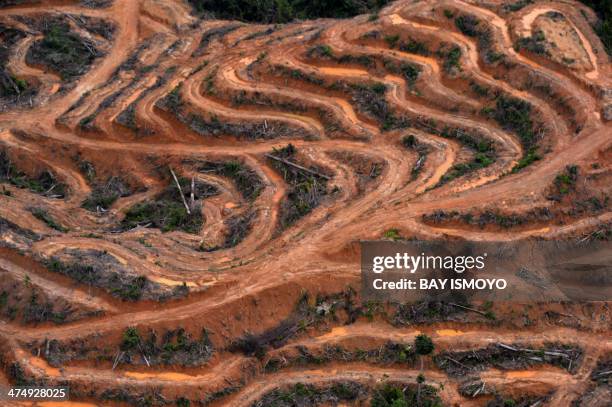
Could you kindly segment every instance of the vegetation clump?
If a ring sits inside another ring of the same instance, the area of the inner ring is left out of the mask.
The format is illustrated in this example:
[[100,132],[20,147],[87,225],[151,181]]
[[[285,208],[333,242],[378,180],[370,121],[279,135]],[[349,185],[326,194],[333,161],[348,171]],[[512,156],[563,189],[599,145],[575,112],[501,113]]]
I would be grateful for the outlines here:
[[19,321],[25,324],[36,324],[48,322],[59,324],[77,320],[82,318],[96,315],[98,312],[87,309],[81,309],[73,306],[62,298],[50,297],[43,291],[33,284],[29,276],[27,274],[22,281],[15,278],[9,277],[5,278],[0,284],[0,315],[5,318],[11,321]]
[[101,55],[94,45],[90,40],[83,38],[76,33],[71,31],[69,24],[56,21],[52,21],[43,31],[43,38],[35,43],[29,48],[27,56],[28,62],[34,65],[43,65],[56,72],[66,81],[70,81],[80,76],[86,72],[92,64],[95,59]]
[[97,183],[93,188],[89,196],[82,202],[81,206],[86,209],[93,212],[106,210],[120,197],[125,197],[131,195],[131,189],[118,177],[113,176],[108,179],[106,183]]
[[426,160],[429,153],[429,147],[425,144],[418,141],[414,135],[408,135],[402,138],[402,145],[406,148],[415,151],[418,155],[417,160],[411,171],[411,177],[413,180],[417,178],[418,174],[420,173],[424,166]]
[[12,47],[16,45],[19,41],[25,37],[25,32],[12,28],[0,23],[0,42],[2,45],[0,48],[0,99],[4,99],[12,104],[22,97],[24,99],[35,94],[35,89],[31,87],[27,81],[12,74],[7,68],[8,63]]
[[[297,164],[297,150],[291,143],[285,147],[280,149],[275,149],[271,155],[268,155],[269,161],[273,168],[282,175],[285,181],[289,186],[288,191],[281,207],[280,222],[280,227],[284,229],[290,226],[309,213],[320,204],[324,196],[327,195],[327,185],[328,177],[317,168],[313,166],[307,168]],[[271,156],[281,160],[277,160],[269,157]]]
[[460,60],[462,55],[462,51],[460,47],[456,45],[451,46],[447,44],[443,44],[437,51],[437,56],[443,60],[443,67],[446,73],[454,73],[462,70]]
[[576,182],[578,178],[578,167],[575,165],[568,165],[564,170],[555,177],[554,183],[554,187],[557,199],[571,192],[575,187]]
[[51,216],[45,209],[38,207],[30,208],[32,215],[46,224],[51,228],[64,233],[68,232],[69,229],[56,222]]
[[404,41],[399,44],[399,49],[404,52],[425,56],[429,56],[431,52],[426,44],[423,42],[418,41],[414,39],[410,38],[408,41]]
[[218,19],[229,19],[270,24],[275,23],[286,23],[296,19],[337,18],[348,18],[360,14],[365,14],[374,12],[387,4],[390,0],[284,0],[189,0],[197,13],[206,17]]
[[534,0],[517,0],[519,1],[514,1],[506,3],[502,6],[505,11],[511,12],[515,12],[520,10],[528,5],[532,4]]
[[521,49],[525,49],[535,54],[542,55],[551,55],[547,49],[546,44],[546,39],[544,33],[541,31],[536,31],[532,36],[528,37],[523,37],[519,39],[516,43],[514,48],[518,53]]
[[548,343],[540,348],[526,348],[519,345],[510,345],[498,343],[480,349],[461,351],[445,351],[435,356],[434,361],[439,368],[445,370],[450,376],[462,376],[466,374],[491,368],[514,370],[526,369],[532,366],[545,365],[557,366],[570,372],[574,372],[579,367],[583,352],[579,346],[554,343]]
[[278,388],[266,394],[259,400],[251,405],[254,407],[259,406],[289,407],[300,406],[335,405],[342,403],[348,403],[365,397],[366,393],[366,389],[360,383],[349,381],[341,381],[321,387],[299,383],[286,388]]
[[542,131],[534,122],[532,118],[533,107],[529,102],[511,96],[501,95],[496,99],[496,107],[491,109],[491,116],[505,129],[511,131],[518,135],[524,150],[524,154],[512,171],[516,172],[532,163],[541,159],[538,149],[537,142],[541,135]]
[[398,117],[392,110],[385,96],[387,89],[386,85],[379,83],[367,84],[350,84],[349,86],[352,97],[352,101],[360,112],[368,115],[375,119],[380,125],[381,131],[388,131],[393,129],[407,126],[405,119]]
[[398,65],[390,60],[384,60],[384,65],[386,69],[390,72],[395,74],[399,74],[403,76],[409,84],[414,84],[418,78],[422,70],[420,66],[412,63],[404,62]]
[[207,330],[203,329],[199,339],[195,339],[183,328],[168,330],[160,336],[154,329],[145,334],[141,334],[136,327],[129,327],[124,331],[119,347],[123,352],[116,363],[132,364],[145,364],[151,366],[166,365],[197,366],[207,361],[212,355],[214,349]]
[[495,162],[496,158],[496,154],[493,143],[489,140],[471,135],[460,129],[446,129],[441,132],[442,137],[457,139],[462,144],[474,152],[473,158],[469,162],[455,164],[440,180],[438,185],[441,185],[471,172],[485,168]]
[[594,30],[601,40],[608,55],[612,57],[612,4],[610,1],[592,0],[580,0],[580,1],[594,10],[599,18],[593,25]]
[[253,201],[257,198],[264,187],[263,181],[256,172],[241,162],[236,160],[221,162],[207,162],[201,163],[198,167],[198,171],[205,173],[214,173],[224,177],[230,178],[234,183],[244,198],[249,201]]
[[[209,136],[230,135],[240,138],[246,138],[251,140],[260,139],[268,139],[281,136],[286,137],[306,137],[311,135],[303,129],[294,127],[281,122],[263,121],[258,123],[244,122],[229,122],[220,120],[218,116],[214,114],[206,115],[206,116],[190,112],[187,104],[183,99],[181,95],[181,85],[178,85],[163,98],[156,102],[156,107],[174,115],[179,121],[187,126],[196,133],[203,136]],[[205,79],[206,89],[206,93],[214,93],[214,71]]]
[[[188,233],[197,234],[200,230],[204,221],[201,212],[201,200],[219,193],[214,186],[195,180],[194,201],[189,214],[183,202],[181,195],[176,185],[172,183],[160,194],[153,199],[138,203],[129,209],[121,223],[122,229],[130,229],[140,226],[159,228],[162,232],[181,230]],[[185,201],[191,201],[191,181],[185,178],[180,178],[179,182]]]
[[53,198],[65,198],[67,188],[66,185],[58,181],[54,174],[46,170],[39,173],[38,177],[32,177],[17,169],[11,160],[6,150],[0,150],[0,182],[6,182],[11,184],[18,188],[28,189],[33,192]]
[[387,366],[395,364],[403,366],[411,366],[415,364],[416,360],[416,354],[413,346],[403,343],[388,341],[384,345],[375,347],[371,349],[361,349],[351,350],[339,345],[325,345],[321,351],[312,351],[303,346],[296,346],[295,349],[270,358],[265,363],[264,368],[267,373],[277,371],[281,368],[296,367],[301,367],[311,365],[321,365],[336,362],[364,362]]
[[427,385],[418,388],[421,390],[419,391],[412,386],[398,383],[387,382],[376,389],[373,393],[371,403],[371,407],[393,407],[412,406],[435,407],[442,407],[442,401],[438,394],[438,390],[435,387]]
[[71,249],[65,251],[62,258],[55,256],[43,261],[48,270],[62,274],[80,283],[103,289],[112,295],[127,301],[137,301],[141,299],[149,299],[158,301],[185,296],[188,288],[184,286],[178,286],[174,288],[167,288],[151,281],[145,276],[139,275],[119,262],[115,257],[106,252],[95,250],[81,250]]

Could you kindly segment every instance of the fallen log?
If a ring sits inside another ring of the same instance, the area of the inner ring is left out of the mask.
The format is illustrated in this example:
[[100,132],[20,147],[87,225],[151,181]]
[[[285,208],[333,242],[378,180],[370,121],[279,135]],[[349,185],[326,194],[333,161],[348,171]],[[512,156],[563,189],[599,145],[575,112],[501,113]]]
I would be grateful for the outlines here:
[[293,167],[300,170],[311,174],[324,179],[328,180],[332,179],[330,177],[326,175],[294,163],[285,159],[269,154],[265,154],[266,157],[282,163]]

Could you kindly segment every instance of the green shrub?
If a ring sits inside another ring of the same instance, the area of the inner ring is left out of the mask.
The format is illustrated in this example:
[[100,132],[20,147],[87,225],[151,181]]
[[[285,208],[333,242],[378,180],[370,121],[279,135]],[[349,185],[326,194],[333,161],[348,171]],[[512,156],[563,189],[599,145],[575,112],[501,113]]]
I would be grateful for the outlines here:
[[394,228],[390,229],[388,229],[388,230],[384,232],[383,237],[387,239],[396,240],[400,240],[402,237],[398,229]]
[[523,155],[517,164],[513,167],[512,172],[515,173],[528,166],[534,162],[539,160],[542,158],[541,157],[535,148],[531,148],[527,153]]

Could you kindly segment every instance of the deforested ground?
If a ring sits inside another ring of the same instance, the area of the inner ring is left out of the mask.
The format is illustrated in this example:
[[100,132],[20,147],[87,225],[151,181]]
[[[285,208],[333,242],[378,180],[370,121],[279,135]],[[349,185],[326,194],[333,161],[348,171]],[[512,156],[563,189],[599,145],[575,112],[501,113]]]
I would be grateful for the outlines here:
[[408,239],[507,241],[520,239],[609,240],[611,235],[612,127],[611,15],[604,2],[549,1],[373,0],[330,1],[270,0],[0,0],[0,385],[69,385],[72,401],[94,406],[310,406],[317,405],[426,406],[607,406],[611,395],[611,303],[374,303],[360,299],[359,241]]

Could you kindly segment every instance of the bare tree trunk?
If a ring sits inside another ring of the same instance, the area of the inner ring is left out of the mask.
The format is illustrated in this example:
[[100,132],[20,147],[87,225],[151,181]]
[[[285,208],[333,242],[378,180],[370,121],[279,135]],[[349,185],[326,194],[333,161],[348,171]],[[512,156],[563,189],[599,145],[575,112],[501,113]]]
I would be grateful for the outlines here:
[[191,208],[193,208],[195,203],[195,178],[196,177],[192,176],[191,183],[191,187],[190,204]]
[[191,211],[183,193],[183,191],[181,187],[177,177],[171,167],[169,167],[171,173],[178,188],[181,198],[186,209],[188,215],[191,215]]

